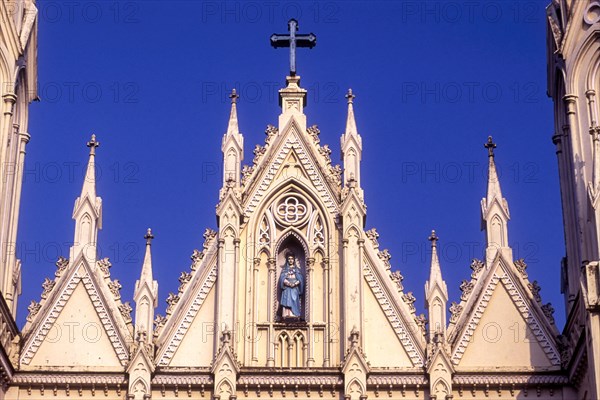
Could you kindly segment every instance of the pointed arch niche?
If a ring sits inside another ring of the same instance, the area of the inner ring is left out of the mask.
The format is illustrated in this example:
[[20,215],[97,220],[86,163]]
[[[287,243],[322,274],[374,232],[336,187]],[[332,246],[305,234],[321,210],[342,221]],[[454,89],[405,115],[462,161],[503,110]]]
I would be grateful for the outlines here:
[[276,273],[275,273],[277,285],[275,285],[275,300],[276,308],[275,321],[284,322],[282,315],[282,308],[279,303],[282,293],[279,282],[283,267],[286,263],[286,254],[292,252],[295,256],[297,265],[299,266],[304,282],[304,288],[300,298],[300,316],[297,321],[308,321],[308,302],[310,290],[307,274],[306,262],[309,257],[308,249],[305,241],[300,232],[290,228],[287,232],[282,235],[277,244],[275,252],[276,256]]

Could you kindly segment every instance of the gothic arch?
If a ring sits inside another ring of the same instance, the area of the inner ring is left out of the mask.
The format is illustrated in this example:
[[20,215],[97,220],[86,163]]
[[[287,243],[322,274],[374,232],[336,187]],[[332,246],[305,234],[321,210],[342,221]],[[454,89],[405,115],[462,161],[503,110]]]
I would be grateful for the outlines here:
[[587,60],[591,60],[591,57],[597,54],[598,48],[600,48],[599,40],[600,38],[600,31],[593,31],[588,37],[578,50],[572,65],[572,70],[569,75],[569,79],[565,82],[566,86],[566,94],[577,94],[578,90],[577,83],[585,82],[588,83],[586,79],[588,72],[585,65],[588,65]]
[[140,377],[141,378],[137,378],[131,386],[130,389],[130,394],[134,394],[139,393],[148,394],[149,392],[149,388],[147,383],[144,379]]
[[350,395],[356,391],[359,391],[359,395],[362,395],[366,393],[366,389],[363,384],[359,379],[355,378],[353,378],[346,386],[346,394]]

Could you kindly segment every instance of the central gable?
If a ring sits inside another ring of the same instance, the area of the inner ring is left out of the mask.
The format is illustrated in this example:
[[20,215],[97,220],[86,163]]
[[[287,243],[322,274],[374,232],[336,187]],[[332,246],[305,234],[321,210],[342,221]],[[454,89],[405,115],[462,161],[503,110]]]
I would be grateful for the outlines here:
[[[336,181],[334,185],[339,185],[339,175],[341,169],[328,166],[330,162],[328,159],[330,151],[328,147],[308,143],[308,134],[302,132],[293,117],[283,131],[277,134],[272,147],[267,144],[270,149],[261,148],[266,154],[254,159],[256,163],[253,169],[258,172],[249,185],[244,209],[246,213],[251,214],[258,208],[265,196],[273,186],[282,181],[289,179],[303,180],[309,183],[322,200],[328,211],[334,214],[340,210],[332,181]],[[327,167],[331,171],[324,171]],[[325,157],[327,161],[321,161]]]

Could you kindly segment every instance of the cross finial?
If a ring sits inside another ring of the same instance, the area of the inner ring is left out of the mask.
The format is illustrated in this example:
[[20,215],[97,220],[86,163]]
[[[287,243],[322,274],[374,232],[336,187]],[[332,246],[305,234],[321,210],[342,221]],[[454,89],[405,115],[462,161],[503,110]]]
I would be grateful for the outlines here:
[[231,102],[232,104],[236,104],[239,97],[235,88],[233,88],[230,95],[228,96],[231,100]]
[[296,47],[304,47],[313,48],[316,44],[316,37],[313,33],[307,34],[297,34],[298,26],[298,21],[292,18],[288,23],[288,28],[289,34],[273,34],[270,39],[271,44],[273,48],[284,47],[290,47],[290,76],[296,76]]
[[432,230],[431,234],[428,238],[428,240],[432,242],[432,247],[436,247],[437,246],[437,242],[439,239],[439,238],[436,233],[435,230]]
[[485,148],[488,149],[488,156],[490,157],[494,157],[494,150],[497,146],[493,141],[492,136],[488,136],[488,140],[487,141],[484,145]]
[[592,135],[592,139],[595,141],[599,139],[600,127],[594,124],[594,125],[591,126],[589,130],[590,135]]
[[229,344],[231,340],[231,335],[232,335],[231,331],[226,329],[222,333],[221,339],[222,343],[224,346]]
[[91,148],[90,149],[90,155],[95,155],[95,150],[100,144],[96,139],[96,135],[94,134],[92,134],[91,139],[88,143],[87,141],[87,147]]
[[359,332],[356,328],[356,326],[354,326],[350,333],[350,335],[349,339],[351,343],[352,346],[357,346],[359,342]]
[[350,88],[349,88],[345,96],[346,100],[347,98],[348,104],[352,104],[353,103],[353,99],[356,97],[353,93],[352,89]]
[[147,245],[151,245],[151,242],[154,237],[150,228],[148,228],[147,231],[146,235],[145,233],[144,239],[146,239],[146,243]]

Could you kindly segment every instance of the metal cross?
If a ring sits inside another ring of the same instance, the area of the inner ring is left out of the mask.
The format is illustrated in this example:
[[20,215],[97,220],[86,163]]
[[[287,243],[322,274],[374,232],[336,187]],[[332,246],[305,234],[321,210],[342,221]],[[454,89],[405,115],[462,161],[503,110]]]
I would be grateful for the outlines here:
[[145,233],[144,239],[146,239],[146,243],[147,245],[151,245],[151,242],[154,237],[150,228],[148,228],[147,231],[146,235]]
[[350,88],[345,96],[346,100],[347,98],[348,104],[349,104],[353,103],[353,99],[356,97],[353,93],[351,88]]
[[498,146],[493,142],[492,137],[493,136],[488,136],[488,140],[487,141],[484,145],[485,148],[488,149],[488,156],[490,157],[494,157],[494,149]]
[[91,139],[88,143],[87,141],[87,147],[91,148],[90,149],[90,153],[91,155],[95,155],[95,150],[100,144],[97,140],[96,142],[96,138],[95,134],[92,134]]
[[233,104],[237,103],[237,99],[240,97],[237,93],[235,88],[233,88],[230,95],[228,96],[231,100],[232,105]]
[[288,28],[289,34],[273,34],[270,38],[271,46],[275,48],[284,47],[290,47],[290,76],[296,76],[296,47],[304,47],[313,48],[316,44],[316,37],[313,33],[307,34],[297,34],[298,26],[298,22],[294,19],[290,19],[288,23]]
[[428,240],[432,242],[432,246],[436,246],[439,239],[439,238],[436,233],[435,230],[432,230],[431,234],[428,238]]

